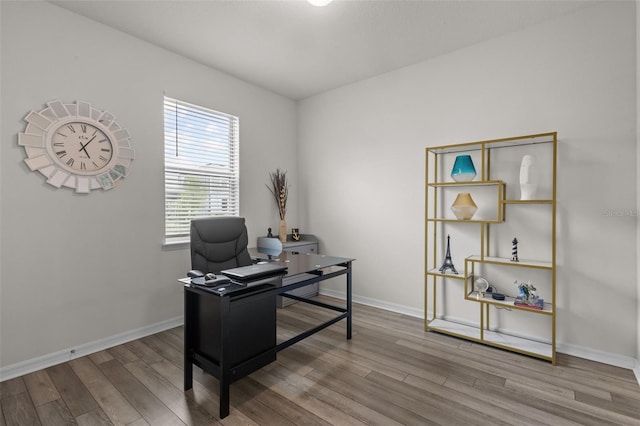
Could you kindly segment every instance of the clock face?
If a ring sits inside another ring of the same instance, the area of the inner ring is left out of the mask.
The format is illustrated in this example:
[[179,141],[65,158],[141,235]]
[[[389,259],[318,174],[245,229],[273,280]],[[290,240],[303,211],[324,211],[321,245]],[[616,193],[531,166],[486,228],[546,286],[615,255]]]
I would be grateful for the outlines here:
[[95,108],[87,102],[78,101],[73,104],[66,104],[58,100],[47,102],[47,107],[39,112],[31,111],[24,119],[27,123],[25,131],[18,134],[18,144],[24,148],[26,156],[25,161],[30,170],[41,173],[46,179],[46,183],[57,188],[66,187],[74,189],[78,193],[88,193],[96,189],[108,190],[118,186],[128,174],[128,170],[134,157],[134,151],[131,146],[129,132],[117,123],[113,114]]
[[96,126],[85,122],[75,122],[73,121],[62,125],[55,129],[50,140],[50,147],[53,154],[53,159],[65,169],[71,172],[81,174],[92,173],[105,169],[113,157],[114,153],[112,143],[108,136],[100,129]]

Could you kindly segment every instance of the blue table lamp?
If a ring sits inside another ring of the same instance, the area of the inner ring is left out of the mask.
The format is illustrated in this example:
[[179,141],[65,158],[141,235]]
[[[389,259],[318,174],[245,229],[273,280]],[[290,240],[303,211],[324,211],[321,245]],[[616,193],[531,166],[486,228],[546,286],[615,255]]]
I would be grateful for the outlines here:
[[455,160],[451,176],[456,182],[461,182],[472,181],[476,175],[476,171],[472,159],[470,155],[458,155]]

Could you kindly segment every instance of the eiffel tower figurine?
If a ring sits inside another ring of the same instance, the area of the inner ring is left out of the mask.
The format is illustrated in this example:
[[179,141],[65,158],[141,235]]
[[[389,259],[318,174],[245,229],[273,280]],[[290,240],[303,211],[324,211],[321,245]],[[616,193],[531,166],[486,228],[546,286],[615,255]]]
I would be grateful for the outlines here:
[[452,272],[457,275],[458,273],[456,270],[451,258],[450,251],[450,237],[448,234],[447,239],[447,248],[446,252],[445,259],[442,265],[438,270],[442,273],[446,273],[447,269],[451,269]]

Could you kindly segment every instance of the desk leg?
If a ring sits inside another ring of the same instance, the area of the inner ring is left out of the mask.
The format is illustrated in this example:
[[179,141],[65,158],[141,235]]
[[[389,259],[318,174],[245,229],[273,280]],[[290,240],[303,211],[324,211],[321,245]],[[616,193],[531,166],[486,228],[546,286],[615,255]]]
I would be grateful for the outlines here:
[[230,349],[231,351],[231,342],[233,337],[230,332],[231,310],[231,297],[222,297],[220,303],[221,318],[220,327],[220,332],[221,340],[219,348],[220,349],[219,368],[220,373],[219,382],[219,407],[220,419],[228,417],[230,409],[230,395],[231,373],[229,362],[231,358]]
[[227,373],[223,371],[222,376],[219,382],[219,392],[220,396],[219,401],[219,408],[220,420],[228,416],[230,411],[230,381]]
[[193,368],[192,363],[188,356],[186,355],[185,354],[184,371],[184,391],[187,391],[192,388],[193,372]]
[[191,356],[191,349],[193,346],[194,337],[193,336],[193,319],[195,304],[193,300],[193,296],[185,289],[184,296],[184,302],[185,306],[184,310],[185,314],[184,327],[184,351],[183,355],[184,359],[184,392],[192,388],[193,372],[193,366]]
[[349,263],[349,270],[347,273],[347,302],[346,300],[347,306],[347,339],[352,339],[352,280],[351,263]]

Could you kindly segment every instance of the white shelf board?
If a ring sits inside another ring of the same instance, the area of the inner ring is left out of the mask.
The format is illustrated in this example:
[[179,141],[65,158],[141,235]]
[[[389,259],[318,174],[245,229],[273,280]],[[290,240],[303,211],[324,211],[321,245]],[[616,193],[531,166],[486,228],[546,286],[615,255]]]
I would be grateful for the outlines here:
[[517,262],[512,261],[508,258],[486,256],[485,255],[483,259],[480,255],[473,255],[466,258],[466,260],[476,262],[497,264],[513,266],[541,268],[544,269],[552,269],[553,267],[552,263],[547,261],[524,260],[520,260]]
[[428,324],[428,329],[432,329],[432,330],[470,338],[478,340],[480,339],[480,329],[477,327],[470,326],[450,321],[443,319],[437,318],[432,320]]
[[440,272],[438,268],[436,268],[428,270],[427,274],[429,275],[455,279],[460,279],[464,281],[465,277],[464,273],[454,274],[452,272],[448,272],[444,273]]
[[436,187],[453,187],[476,186],[500,186],[500,185],[504,186],[506,184],[501,180],[487,180],[485,181],[479,180],[477,181],[471,181],[449,182],[429,182],[427,186]]
[[473,291],[469,293],[466,299],[470,301],[474,301],[480,303],[485,303],[495,305],[501,307],[518,310],[529,312],[536,314],[542,314],[551,315],[553,312],[553,304],[544,302],[544,309],[540,310],[536,309],[519,306],[514,305],[515,298],[508,296],[505,297],[505,300],[499,300],[493,299],[491,293],[485,293],[483,297],[479,297],[477,291]]
[[428,329],[439,332],[474,340],[478,342],[510,350],[515,350],[522,353],[550,360],[552,359],[552,344],[536,341],[488,330],[484,330],[484,339],[480,340],[480,328],[448,321],[443,319],[434,319],[428,323]]
[[506,199],[502,201],[505,204],[553,204],[553,200],[551,199],[544,199],[526,200]]

